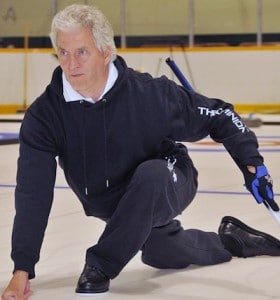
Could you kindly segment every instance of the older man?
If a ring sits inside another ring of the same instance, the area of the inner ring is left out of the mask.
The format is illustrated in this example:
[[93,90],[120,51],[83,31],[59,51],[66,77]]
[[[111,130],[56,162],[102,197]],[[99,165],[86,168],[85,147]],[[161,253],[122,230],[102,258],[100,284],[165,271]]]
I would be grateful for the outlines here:
[[197,172],[185,146],[179,141],[196,141],[210,135],[212,139],[223,144],[244,175],[246,184],[258,202],[267,201],[273,206],[278,206],[273,200],[272,184],[258,149],[256,137],[242,122],[231,105],[221,100],[209,98],[187,90],[164,77],[156,78],[129,69],[121,57],[117,56],[111,26],[102,13],[94,7],[85,5],[71,5],[56,15],[52,23],[51,38],[57,53],[60,66],[54,72],[51,82],[41,96],[35,100],[25,114],[20,133],[20,149],[15,196],[16,206],[12,243],[12,258],[15,264],[12,278],[1,299],[27,299],[31,293],[29,279],[35,278],[35,265],[39,259],[39,255],[52,204],[56,172],[56,157],[64,171],[67,182],[79,199],[87,215],[99,218],[106,222],[106,227],[97,243],[87,250],[84,269],[77,284],[76,292],[85,294],[106,292],[109,288],[110,280],[115,278],[138,251],[142,251],[142,262],[157,268],[184,268],[191,264],[208,265],[230,261],[233,255],[246,257],[265,254],[280,255],[279,242],[266,234],[250,228],[235,218],[227,217],[222,220],[219,233],[209,232],[194,229],[185,230],[175,218],[191,203],[197,191]]

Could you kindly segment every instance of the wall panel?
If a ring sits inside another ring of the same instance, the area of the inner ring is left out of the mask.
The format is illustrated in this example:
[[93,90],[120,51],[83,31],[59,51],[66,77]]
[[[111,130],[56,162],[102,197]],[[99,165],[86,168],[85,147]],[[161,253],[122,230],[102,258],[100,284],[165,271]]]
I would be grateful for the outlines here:
[[[127,6],[127,34],[135,36],[140,35],[173,35],[188,34],[188,0],[126,0]],[[252,33],[256,32],[257,0],[195,0],[195,34],[211,34]],[[49,32],[52,15],[52,0],[0,0],[0,36],[23,36],[27,26],[30,36],[47,36]],[[93,4],[99,7],[106,15],[112,24],[116,35],[120,35],[120,0],[58,0],[58,10],[62,9],[66,6],[75,3],[84,3]],[[263,0],[264,19],[263,28],[265,33],[279,33],[280,29],[279,13],[280,9],[280,0]]]

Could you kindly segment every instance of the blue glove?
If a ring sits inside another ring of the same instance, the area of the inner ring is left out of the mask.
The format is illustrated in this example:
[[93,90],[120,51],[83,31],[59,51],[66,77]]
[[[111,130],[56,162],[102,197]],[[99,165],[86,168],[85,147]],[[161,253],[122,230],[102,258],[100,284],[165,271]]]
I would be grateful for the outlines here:
[[279,211],[279,208],[277,204],[274,200],[274,196],[272,184],[272,179],[270,175],[268,173],[267,168],[263,165],[259,166],[256,166],[256,173],[254,174],[250,172],[249,172],[247,168],[243,171],[245,181],[245,185],[246,187],[251,193],[259,204],[264,202],[268,204],[275,211]]

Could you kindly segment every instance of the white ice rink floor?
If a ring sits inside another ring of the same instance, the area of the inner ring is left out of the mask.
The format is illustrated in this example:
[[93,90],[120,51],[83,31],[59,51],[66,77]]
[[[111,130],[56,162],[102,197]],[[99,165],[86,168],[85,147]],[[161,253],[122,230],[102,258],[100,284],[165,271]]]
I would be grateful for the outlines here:
[[[138,254],[125,268],[117,278],[111,281],[110,292],[103,294],[89,297],[85,299],[146,300],[179,300],[183,299],[194,300],[265,300],[280,299],[280,257],[234,258],[231,262],[219,265],[206,267],[198,267],[194,266],[180,271],[172,270],[157,270],[142,264]],[[96,219],[84,216],[81,206],[73,194],[67,187],[61,171],[59,170],[55,192],[55,199],[41,253],[41,259],[36,268],[37,277],[31,281],[34,294],[30,299],[39,300],[61,300],[84,299],[85,297],[75,295],[74,290],[84,263],[85,250],[96,242],[104,227],[103,223]],[[189,145],[190,153],[199,172],[199,190],[195,200],[191,205],[179,218],[185,228],[197,228],[207,231],[217,231],[221,218],[226,215],[234,216],[249,225],[259,230],[264,231],[280,239],[280,225],[272,218],[263,205],[257,205],[252,196],[248,194],[243,186],[243,180],[242,175],[229,156],[220,145],[212,143],[209,138],[199,143]],[[0,286],[1,292],[10,278],[13,266],[10,257],[10,240],[14,211],[14,203],[13,199],[18,151],[18,144],[0,146],[0,214]],[[264,125],[253,129],[259,138],[261,152],[264,156],[266,164],[274,180],[275,199],[280,203],[280,126]],[[17,133],[20,123],[0,123],[0,133]],[[280,122],[280,116],[273,116]]]

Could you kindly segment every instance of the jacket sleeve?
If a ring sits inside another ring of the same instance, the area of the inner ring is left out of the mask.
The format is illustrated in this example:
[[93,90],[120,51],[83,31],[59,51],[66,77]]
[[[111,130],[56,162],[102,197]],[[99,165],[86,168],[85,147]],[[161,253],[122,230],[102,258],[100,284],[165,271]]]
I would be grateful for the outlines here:
[[182,88],[171,84],[171,88],[172,94],[170,98],[169,111],[172,112],[171,121],[172,135],[175,140],[189,142],[194,142],[209,136],[216,142],[222,143],[239,167],[246,165],[258,165],[263,163],[263,159],[258,150],[258,142],[254,133],[243,123],[241,118],[234,110],[231,104],[219,99],[212,98],[208,98],[200,94],[193,92],[189,92]]
[[56,157],[55,146],[48,127],[39,119],[27,111],[20,130],[20,150],[18,162],[17,177],[17,183],[15,193],[15,207],[16,211],[13,228],[12,239],[12,251],[11,255],[14,262],[14,270],[23,270],[29,273],[30,279],[35,277],[35,265],[38,261],[46,227],[53,200],[53,193],[56,175]]

